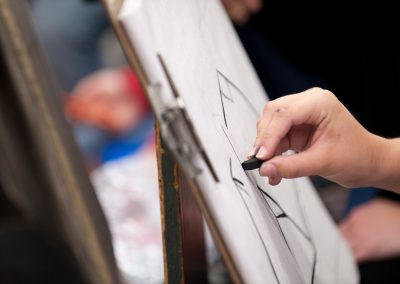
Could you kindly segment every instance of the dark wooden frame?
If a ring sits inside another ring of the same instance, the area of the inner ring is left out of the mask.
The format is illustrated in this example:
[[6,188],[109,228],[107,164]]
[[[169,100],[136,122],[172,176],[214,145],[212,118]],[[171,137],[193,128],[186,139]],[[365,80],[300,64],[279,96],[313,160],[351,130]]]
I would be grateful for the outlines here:
[[63,247],[64,255],[72,260],[77,266],[85,282],[105,284],[120,283],[120,277],[113,253],[111,237],[105,218],[73,138],[70,127],[65,118],[61,102],[61,92],[54,80],[42,52],[31,23],[26,0],[0,0],[0,71],[4,74],[0,80],[0,178],[1,187],[32,226],[41,230],[45,236],[57,246]]

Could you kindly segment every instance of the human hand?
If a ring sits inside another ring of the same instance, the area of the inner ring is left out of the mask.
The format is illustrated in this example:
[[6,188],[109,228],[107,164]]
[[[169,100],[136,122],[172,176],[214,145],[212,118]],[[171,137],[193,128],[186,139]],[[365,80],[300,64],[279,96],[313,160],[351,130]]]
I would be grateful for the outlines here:
[[260,11],[263,5],[262,0],[221,0],[228,14],[234,23],[241,25],[246,23],[249,19],[251,15],[256,13]]
[[[301,93],[282,97],[266,104],[263,114],[257,124],[257,136],[251,156],[257,153],[256,157],[262,160],[268,160],[263,163],[260,169],[260,174],[269,177],[269,184],[274,185],[279,183],[282,178],[292,178],[304,176],[319,175],[336,182],[346,187],[357,187],[371,182],[371,168],[378,160],[376,156],[378,145],[383,138],[374,135],[365,130],[331,92],[318,88],[313,88]],[[288,150],[297,151],[292,155],[280,155]]]
[[340,223],[339,227],[342,234],[349,244],[357,261],[361,262],[381,259],[390,257],[400,255],[400,203],[380,198],[378,198],[356,208],[352,211],[347,219]]
[[115,133],[120,133],[134,127],[139,122],[145,111],[145,107],[135,99],[135,95],[131,95],[133,91],[127,82],[127,77],[122,70],[116,69],[108,69],[96,72],[80,81],[74,89],[66,105],[66,113],[73,120],[90,124],[95,125],[108,131]]

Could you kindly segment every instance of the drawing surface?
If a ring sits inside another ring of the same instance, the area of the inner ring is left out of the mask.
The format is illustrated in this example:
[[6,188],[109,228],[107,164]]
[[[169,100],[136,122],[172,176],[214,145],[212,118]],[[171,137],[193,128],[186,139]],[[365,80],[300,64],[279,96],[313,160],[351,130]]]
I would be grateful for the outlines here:
[[220,2],[216,0],[153,0],[149,1],[126,0],[120,11],[119,18],[138,58],[149,92],[158,86],[158,97],[151,96],[153,105],[167,105],[178,96],[182,100],[192,127],[202,149],[201,153],[193,155],[192,161],[200,171],[195,175],[189,173],[203,202],[214,237],[222,241],[220,247],[226,248],[225,261],[231,263],[230,273],[236,272],[239,280],[248,283],[355,283],[358,279],[356,268],[348,248],[340,236],[308,179],[284,180],[280,185],[273,187],[269,186],[266,179],[259,176],[258,171],[243,171],[240,164],[246,159],[256,135],[256,122],[268,98],[255,73]]

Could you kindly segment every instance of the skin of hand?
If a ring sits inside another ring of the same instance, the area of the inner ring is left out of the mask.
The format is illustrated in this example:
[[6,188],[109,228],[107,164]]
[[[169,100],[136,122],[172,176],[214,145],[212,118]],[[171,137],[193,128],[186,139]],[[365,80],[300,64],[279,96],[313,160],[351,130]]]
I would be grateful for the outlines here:
[[113,133],[121,133],[135,126],[140,120],[145,110],[142,105],[138,104],[133,96],[128,92],[131,92],[126,82],[126,78],[119,69],[108,69],[96,72],[81,80],[74,89],[66,105],[65,109],[67,114],[72,120],[95,125]]
[[374,200],[355,208],[350,214],[347,219],[340,223],[339,227],[342,234],[349,244],[357,261],[361,262],[377,260],[396,256],[400,255],[400,203],[381,198],[376,198]]
[[[359,123],[331,92],[318,88],[313,88],[301,93],[285,96],[269,102],[265,106],[263,113],[257,124],[257,136],[251,156],[257,153],[256,157],[265,161],[259,170],[261,175],[269,177],[269,184],[276,185],[284,178],[292,178],[315,175],[319,175],[346,187],[353,187],[379,185],[387,189],[392,189],[386,184],[382,184],[380,180],[386,178],[386,174],[378,171],[382,167],[383,171],[389,169],[384,167],[386,157],[381,154],[389,151],[384,150],[388,145],[388,140],[372,134],[362,127]],[[288,150],[294,150],[296,154],[288,155],[281,155]],[[393,185],[398,188],[400,183],[398,176]],[[399,150],[394,163],[398,164]],[[396,141],[398,150],[400,141]],[[400,169],[399,164],[396,170]]]
[[262,0],[221,0],[228,14],[232,20],[235,24],[242,25],[246,23],[249,19],[251,15],[256,13],[260,11],[263,5],[263,4]]

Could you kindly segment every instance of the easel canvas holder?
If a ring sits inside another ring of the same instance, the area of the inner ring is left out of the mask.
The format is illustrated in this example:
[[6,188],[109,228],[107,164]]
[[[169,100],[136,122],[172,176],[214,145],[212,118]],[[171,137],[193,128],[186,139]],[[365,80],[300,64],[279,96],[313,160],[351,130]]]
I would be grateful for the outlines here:
[[[233,282],[258,283],[356,283],[358,275],[349,249],[341,238],[309,181],[305,178],[285,182],[273,189],[255,172],[244,172],[239,163],[245,159],[255,137],[255,126],[267,97],[219,1],[185,0],[175,0],[167,1],[155,0],[150,1],[105,1],[112,21],[130,62],[140,77],[154,110],[164,142],[173,155],[189,187],[179,190],[190,191],[207,222],[214,239],[225,262]],[[164,219],[164,242],[167,257],[169,248],[165,241],[168,237],[167,224],[175,220]],[[165,182],[164,170],[169,171],[161,166],[160,176]],[[183,210],[178,197],[175,210]],[[161,194],[164,202],[167,194],[164,188]],[[166,282],[171,271],[167,265]],[[184,212],[171,217],[180,219]],[[167,207],[163,202],[164,218]]]

